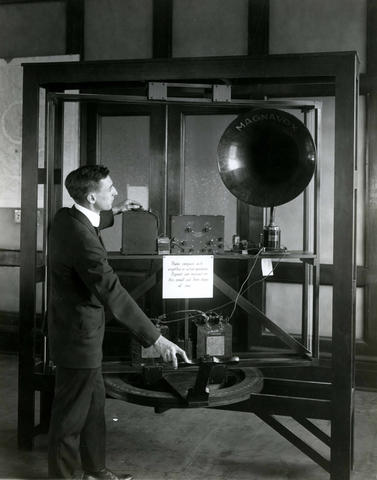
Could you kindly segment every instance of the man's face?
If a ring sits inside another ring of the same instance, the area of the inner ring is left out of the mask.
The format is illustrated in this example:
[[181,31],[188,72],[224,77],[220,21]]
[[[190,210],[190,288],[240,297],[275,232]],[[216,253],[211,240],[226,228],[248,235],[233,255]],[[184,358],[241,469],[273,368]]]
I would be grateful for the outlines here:
[[107,176],[106,178],[100,180],[98,188],[94,193],[95,197],[95,203],[94,205],[98,211],[107,210],[111,210],[113,202],[115,197],[118,193],[116,189],[113,184],[111,177]]

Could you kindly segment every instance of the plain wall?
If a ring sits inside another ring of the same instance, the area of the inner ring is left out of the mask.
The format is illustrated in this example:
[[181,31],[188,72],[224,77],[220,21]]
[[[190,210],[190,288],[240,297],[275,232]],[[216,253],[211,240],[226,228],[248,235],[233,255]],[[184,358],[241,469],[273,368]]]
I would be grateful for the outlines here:
[[51,0],[50,2],[5,4],[0,5],[0,58],[4,58],[9,59],[17,57],[27,57],[57,55],[65,54],[65,2]]

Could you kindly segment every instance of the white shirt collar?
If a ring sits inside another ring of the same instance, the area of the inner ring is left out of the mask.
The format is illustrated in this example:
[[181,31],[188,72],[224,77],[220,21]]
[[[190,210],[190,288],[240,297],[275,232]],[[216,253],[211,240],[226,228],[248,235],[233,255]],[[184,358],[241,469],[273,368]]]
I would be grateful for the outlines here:
[[77,210],[78,210],[86,216],[94,227],[99,227],[100,221],[100,216],[98,213],[88,209],[76,203],[74,205]]

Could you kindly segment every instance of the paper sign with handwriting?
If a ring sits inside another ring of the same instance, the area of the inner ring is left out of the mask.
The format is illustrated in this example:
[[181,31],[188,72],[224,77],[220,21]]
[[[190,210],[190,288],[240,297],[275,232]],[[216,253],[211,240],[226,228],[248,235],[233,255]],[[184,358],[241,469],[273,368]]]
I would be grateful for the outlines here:
[[162,295],[164,299],[181,298],[213,298],[213,255],[168,255],[163,257],[163,290]]

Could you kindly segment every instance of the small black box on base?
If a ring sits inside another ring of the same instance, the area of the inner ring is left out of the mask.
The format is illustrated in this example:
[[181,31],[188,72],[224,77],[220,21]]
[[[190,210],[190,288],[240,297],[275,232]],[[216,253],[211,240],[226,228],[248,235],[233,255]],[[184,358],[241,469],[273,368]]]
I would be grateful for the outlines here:
[[121,253],[126,255],[139,254],[157,254],[158,222],[157,216],[152,213],[145,210],[133,210],[122,213],[122,240]]

